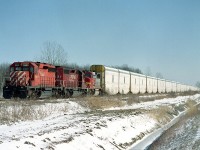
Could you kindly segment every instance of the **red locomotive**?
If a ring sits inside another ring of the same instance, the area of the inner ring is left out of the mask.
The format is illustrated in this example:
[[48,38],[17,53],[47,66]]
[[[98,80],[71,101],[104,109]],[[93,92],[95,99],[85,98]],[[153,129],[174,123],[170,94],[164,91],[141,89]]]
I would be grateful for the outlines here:
[[6,81],[5,85],[3,88],[3,97],[7,99],[14,97],[14,98],[18,97],[23,99],[28,97],[33,98],[39,98],[41,95],[43,91],[52,91],[52,95],[58,97],[67,97],[72,96],[74,91],[77,91],[83,93],[83,94],[90,93],[94,94],[95,90],[95,76],[94,72],[77,70],[67,69],[61,66],[56,66],[49,64],[37,62],[16,62],[11,65],[10,66],[10,79]]
[[77,91],[82,93],[83,94],[88,94],[86,93],[94,94],[95,92],[95,84],[96,80],[95,79],[95,75],[93,72],[87,71],[83,70],[85,71],[70,69],[68,69],[63,67],[57,66],[59,67],[56,67],[56,88],[53,89],[53,95],[55,95],[67,97],[72,96],[74,91]]

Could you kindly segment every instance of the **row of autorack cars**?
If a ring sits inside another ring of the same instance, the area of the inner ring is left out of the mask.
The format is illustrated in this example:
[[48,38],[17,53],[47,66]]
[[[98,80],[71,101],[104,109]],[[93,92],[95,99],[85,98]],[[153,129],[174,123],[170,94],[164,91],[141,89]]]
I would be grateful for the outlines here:
[[103,92],[107,93],[111,95],[118,94],[124,94],[131,93],[135,94],[142,93],[162,93],[179,92],[194,91],[198,91],[199,89],[198,88],[193,86],[180,83],[163,79],[153,77],[128,71],[118,69],[109,67],[102,65],[92,65],[90,69],[92,71],[96,73],[97,73],[97,78],[99,78],[100,86]]

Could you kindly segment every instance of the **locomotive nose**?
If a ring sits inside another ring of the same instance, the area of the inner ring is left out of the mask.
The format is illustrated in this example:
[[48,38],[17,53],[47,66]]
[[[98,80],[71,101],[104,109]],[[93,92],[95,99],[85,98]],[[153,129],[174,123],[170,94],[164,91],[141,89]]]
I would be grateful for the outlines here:
[[15,86],[26,86],[27,84],[28,79],[27,79],[28,77],[27,73],[29,72],[23,71],[16,71],[12,73],[11,74],[10,78],[11,76],[11,84]]

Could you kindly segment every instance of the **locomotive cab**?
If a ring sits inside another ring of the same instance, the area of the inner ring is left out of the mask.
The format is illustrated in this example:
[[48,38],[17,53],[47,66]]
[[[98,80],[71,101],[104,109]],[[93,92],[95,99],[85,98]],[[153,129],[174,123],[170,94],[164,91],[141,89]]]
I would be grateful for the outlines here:
[[95,80],[93,72],[87,71],[83,71],[84,74],[83,78],[84,76],[84,81],[86,88],[93,89],[95,88]]
[[31,85],[30,84],[30,75],[32,71],[31,71],[33,67],[30,66],[28,62],[16,62],[10,65],[10,75],[9,80],[7,79],[3,88],[3,97],[7,99],[11,99],[9,98],[14,97],[26,98],[27,96],[27,86]]

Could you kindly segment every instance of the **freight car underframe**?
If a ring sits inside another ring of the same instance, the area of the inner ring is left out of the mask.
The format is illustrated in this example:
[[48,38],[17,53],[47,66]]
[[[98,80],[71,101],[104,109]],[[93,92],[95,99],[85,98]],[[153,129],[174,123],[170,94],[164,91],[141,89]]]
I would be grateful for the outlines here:
[[26,98],[35,99],[39,98],[42,94],[42,92],[49,91],[51,91],[52,95],[52,97],[61,98],[67,98],[71,97],[74,93],[76,91],[80,93],[82,95],[98,95],[100,90],[98,89],[79,88],[75,88],[57,87],[41,87],[23,86],[4,86],[3,89],[3,97],[6,99],[17,98],[24,99]]

